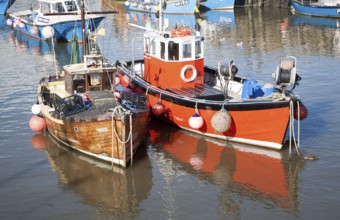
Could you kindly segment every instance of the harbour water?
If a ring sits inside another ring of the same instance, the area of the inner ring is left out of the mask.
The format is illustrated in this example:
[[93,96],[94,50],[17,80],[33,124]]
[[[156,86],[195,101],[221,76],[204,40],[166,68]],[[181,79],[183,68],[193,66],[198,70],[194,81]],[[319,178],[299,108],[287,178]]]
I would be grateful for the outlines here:
[[[248,9],[238,8],[231,12],[213,11],[202,14],[201,34],[205,36],[205,65],[217,66],[218,61],[228,62],[234,59],[240,74],[272,82],[272,75],[281,56],[292,55],[297,58],[297,70],[302,79],[295,89],[308,109],[308,118],[301,122],[300,135],[301,150],[303,155],[317,155],[321,159],[314,161],[299,159],[294,151],[291,159],[287,148],[278,152],[200,137],[153,120],[144,144],[129,168],[123,170],[96,163],[74,152],[67,150],[46,133],[39,134],[30,130],[28,122],[32,115],[31,107],[35,102],[38,81],[71,61],[71,44],[40,42],[15,32],[6,25],[6,17],[0,17],[0,189],[0,219],[223,219],[339,219],[340,189],[340,115],[339,78],[340,50],[340,22],[335,20],[310,18],[294,15],[287,9]],[[128,60],[142,56],[141,41],[143,30],[128,27],[127,23],[135,23],[149,27],[155,27],[157,21],[154,15],[135,14],[124,11],[123,2],[98,0],[92,3],[97,9],[112,10],[108,3],[121,12],[116,15],[108,15],[101,25],[106,31],[105,36],[97,36],[98,44],[108,61]],[[195,25],[194,16],[171,16],[171,19]],[[22,0],[18,0],[15,7],[19,9],[31,6]]]

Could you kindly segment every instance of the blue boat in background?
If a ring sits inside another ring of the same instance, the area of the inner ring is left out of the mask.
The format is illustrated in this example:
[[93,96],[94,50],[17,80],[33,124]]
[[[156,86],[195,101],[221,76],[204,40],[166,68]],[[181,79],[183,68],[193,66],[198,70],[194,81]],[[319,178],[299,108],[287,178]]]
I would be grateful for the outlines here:
[[13,4],[14,4],[15,0],[0,0],[0,14],[6,14],[7,9]]
[[303,0],[299,1],[295,0],[289,0],[290,3],[293,10],[293,12],[300,14],[309,16],[324,17],[340,18],[340,1],[338,0],[330,0],[316,1],[318,2],[313,1],[309,1]]
[[[167,1],[163,1],[162,6],[162,12],[165,14],[191,14],[198,13],[197,2],[196,0],[169,0]],[[148,13],[155,13],[159,12],[159,2],[161,1],[155,0],[126,0],[125,5],[128,10],[141,12]]]
[[212,10],[231,10],[234,8],[235,0],[198,0],[199,4],[199,8],[201,11]]
[[[38,0],[39,4],[39,8],[36,10],[27,10],[9,13],[9,17],[7,20],[7,24],[12,27],[17,31],[36,39],[43,40],[64,41],[71,42],[73,33],[75,31],[80,42],[82,42],[83,35],[82,28],[82,17],[81,13],[83,10],[80,5],[78,0]],[[85,23],[85,33],[88,31],[94,32],[104,18],[104,15],[92,14],[86,14]]]

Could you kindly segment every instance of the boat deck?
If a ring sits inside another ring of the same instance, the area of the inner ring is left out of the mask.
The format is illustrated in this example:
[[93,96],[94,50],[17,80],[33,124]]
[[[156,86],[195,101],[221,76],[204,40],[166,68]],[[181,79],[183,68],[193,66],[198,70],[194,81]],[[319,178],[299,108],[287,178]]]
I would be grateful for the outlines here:
[[225,98],[223,92],[206,85],[197,85],[193,87],[179,88],[169,88],[168,91],[181,95],[186,96],[191,98],[204,99],[210,100],[223,101]]

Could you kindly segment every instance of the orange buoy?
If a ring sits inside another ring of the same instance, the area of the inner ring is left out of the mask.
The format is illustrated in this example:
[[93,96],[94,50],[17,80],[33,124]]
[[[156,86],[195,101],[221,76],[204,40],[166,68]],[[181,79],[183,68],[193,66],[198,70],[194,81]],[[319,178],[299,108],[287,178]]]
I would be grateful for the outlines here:
[[164,110],[164,109],[163,105],[159,102],[158,102],[152,106],[152,110],[153,114],[158,116],[163,114]]
[[36,134],[32,137],[31,141],[32,145],[33,148],[38,149],[42,149],[46,148],[48,141],[48,137],[43,135],[44,134],[38,133],[40,134]]
[[45,129],[47,124],[46,125],[46,121],[45,118],[43,118],[35,115],[33,116],[32,117],[29,122],[29,126],[32,130],[36,132],[40,132],[44,130]]

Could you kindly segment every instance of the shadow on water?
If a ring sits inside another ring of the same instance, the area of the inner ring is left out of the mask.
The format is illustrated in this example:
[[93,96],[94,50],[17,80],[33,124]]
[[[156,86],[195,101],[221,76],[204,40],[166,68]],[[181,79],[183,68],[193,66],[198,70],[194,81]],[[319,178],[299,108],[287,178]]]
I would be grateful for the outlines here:
[[243,199],[260,202],[266,208],[283,208],[289,210],[293,213],[298,213],[299,207],[300,173],[304,166],[304,161],[298,158],[294,155],[292,159],[288,159],[288,154],[284,151],[279,152],[240,144],[211,139],[172,127],[164,128],[164,124],[156,121],[151,121],[148,141],[151,146],[164,154],[164,160],[168,159],[174,162],[168,164],[167,169],[173,172],[162,172],[171,175],[176,175],[180,169],[200,179],[205,180],[220,187],[219,201],[219,205],[222,210],[229,215],[239,217]]
[[132,166],[125,169],[113,167],[109,164],[93,160],[87,156],[83,155],[68,148],[60,143],[47,133],[34,135],[32,138],[32,147],[41,149],[45,149],[53,172],[57,174],[61,186],[66,190],[71,190],[82,197],[82,203],[94,206],[104,212],[98,215],[116,216],[122,219],[131,218],[135,218],[140,212],[139,206],[140,202],[146,199],[151,189],[152,177],[150,161],[146,154],[146,149],[144,148],[137,153]]

